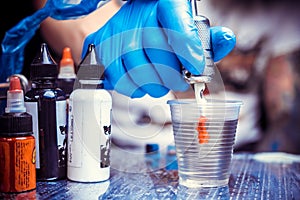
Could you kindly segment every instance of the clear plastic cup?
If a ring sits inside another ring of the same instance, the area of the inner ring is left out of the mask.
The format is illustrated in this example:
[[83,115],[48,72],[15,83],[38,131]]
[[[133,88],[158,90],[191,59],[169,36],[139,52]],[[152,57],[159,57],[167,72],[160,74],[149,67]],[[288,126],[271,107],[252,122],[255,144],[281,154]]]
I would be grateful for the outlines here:
[[219,187],[228,185],[233,148],[240,109],[242,102],[240,101],[218,100],[209,100],[205,103],[197,104],[194,99],[182,99],[180,100],[169,100],[168,102],[171,112],[174,137],[176,149],[176,153],[178,162],[179,178],[179,184],[190,188],[205,187]]

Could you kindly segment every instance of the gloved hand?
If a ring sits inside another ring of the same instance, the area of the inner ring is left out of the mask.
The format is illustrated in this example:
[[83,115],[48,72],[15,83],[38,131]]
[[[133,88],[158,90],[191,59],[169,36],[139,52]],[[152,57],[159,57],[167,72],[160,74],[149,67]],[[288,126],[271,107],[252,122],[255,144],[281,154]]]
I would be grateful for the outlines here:
[[[186,83],[181,74],[181,66],[183,66],[194,75],[201,75],[204,69],[205,63],[202,46],[192,16],[191,8],[189,2],[185,0],[130,0],[100,29],[96,32],[88,36],[85,40],[82,53],[85,53],[89,44],[95,44],[99,57],[100,61],[104,64],[106,81],[103,86],[107,89],[113,89],[122,94],[135,98],[141,97],[148,93],[151,97],[161,97],[168,93],[169,90],[180,91],[185,91],[190,86]],[[222,27],[211,27],[212,47],[214,55],[214,61],[218,61],[228,54],[233,48],[235,44],[235,36],[229,29]]]

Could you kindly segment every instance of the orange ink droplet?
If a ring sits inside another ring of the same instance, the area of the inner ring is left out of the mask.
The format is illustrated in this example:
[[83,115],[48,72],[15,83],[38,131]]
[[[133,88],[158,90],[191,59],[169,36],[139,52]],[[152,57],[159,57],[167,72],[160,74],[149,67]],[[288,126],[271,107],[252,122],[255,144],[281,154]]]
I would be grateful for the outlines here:
[[198,139],[200,144],[207,143],[208,143],[209,135],[208,133],[205,124],[206,126],[207,118],[205,116],[201,116],[199,119],[197,128],[198,134]]

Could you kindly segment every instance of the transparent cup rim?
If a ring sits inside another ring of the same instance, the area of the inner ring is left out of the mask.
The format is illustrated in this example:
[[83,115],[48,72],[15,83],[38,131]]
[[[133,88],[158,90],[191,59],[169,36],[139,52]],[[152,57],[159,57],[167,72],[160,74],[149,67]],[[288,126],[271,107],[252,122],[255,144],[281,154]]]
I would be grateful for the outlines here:
[[167,104],[172,105],[189,105],[200,106],[205,105],[207,108],[207,106],[216,107],[220,106],[225,107],[223,106],[230,107],[235,107],[243,105],[243,102],[240,100],[224,100],[212,99],[208,99],[207,102],[203,103],[196,103],[198,102],[194,99],[173,99],[167,101]]

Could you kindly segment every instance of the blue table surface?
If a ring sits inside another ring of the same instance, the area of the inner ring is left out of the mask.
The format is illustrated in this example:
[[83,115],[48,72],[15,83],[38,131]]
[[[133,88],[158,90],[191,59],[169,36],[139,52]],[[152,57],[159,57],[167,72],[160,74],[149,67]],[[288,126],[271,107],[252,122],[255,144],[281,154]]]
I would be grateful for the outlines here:
[[117,148],[113,148],[111,152],[111,178],[107,181],[96,183],[79,183],[66,180],[62,180],[50,182],[37,182],[37,190],[16,194],[0,194],[0,199],[95,199],[197,199],[268,199],[272,200],[277,199],[300,199],[300,156],[283,153],[236,153],[233,155],[231,173],[228,186],[217,188],[191,189],[178,185],[178,175],[176,157],[174,153],[158,153],[155,155],[147,155],[128,150]]

